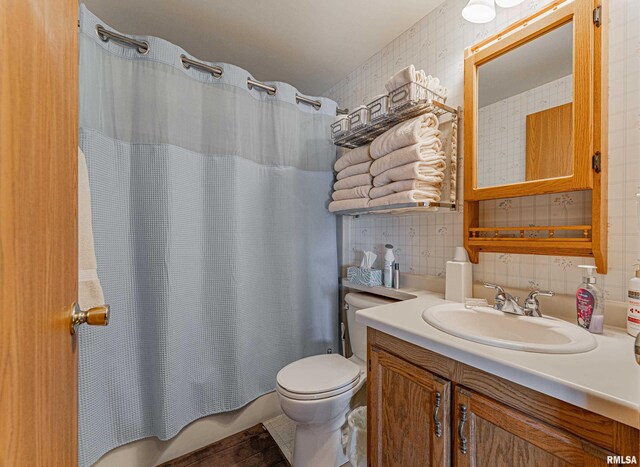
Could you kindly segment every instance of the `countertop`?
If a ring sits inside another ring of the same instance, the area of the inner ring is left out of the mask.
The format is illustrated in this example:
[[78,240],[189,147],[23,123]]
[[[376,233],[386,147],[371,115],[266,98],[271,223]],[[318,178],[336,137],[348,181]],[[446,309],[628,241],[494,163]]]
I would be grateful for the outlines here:
[[595,335],[599,347],[591,351],[579,354],[546,354],[508,350],[476,343],[452,336],[429,325],[422,318],[422,312],[432,306],[451,302],[444,300],[442,294],[412,289],[400,289],[416,298],[357,311],[357,321],[377,330],[521,385],[636,428],[640,428],[640,366],[636,364],[633,351],[634,339],[622,329],[607,327],[602,335]]

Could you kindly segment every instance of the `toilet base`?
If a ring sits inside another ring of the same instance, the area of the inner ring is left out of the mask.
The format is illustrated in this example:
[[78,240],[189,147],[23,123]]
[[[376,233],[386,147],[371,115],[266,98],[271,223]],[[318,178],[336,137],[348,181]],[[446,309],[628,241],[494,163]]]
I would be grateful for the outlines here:
[[345,422],[345,418],[348,411],[348,407],[341,415],[326,423],[320,424],[302,424],[296,425],[296,430],[293,457],[293,467],[339,467],[346,463],[348,459],[345,454],[342,444],[342,432],[341,428]]

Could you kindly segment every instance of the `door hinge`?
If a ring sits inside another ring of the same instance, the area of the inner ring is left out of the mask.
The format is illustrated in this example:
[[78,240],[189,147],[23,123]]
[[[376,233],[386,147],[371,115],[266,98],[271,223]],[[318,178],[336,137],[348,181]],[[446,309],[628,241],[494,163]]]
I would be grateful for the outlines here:
[[600,151],[596,151],[594,155],[592,157],[592,168],[598,175],[601,171],[601,155]]
[[601,26],[602,9],[602,6],[600,5],[593,10],[593,22],[597,28]]
[[368,371],[371,372],[371,359],[368,359]]

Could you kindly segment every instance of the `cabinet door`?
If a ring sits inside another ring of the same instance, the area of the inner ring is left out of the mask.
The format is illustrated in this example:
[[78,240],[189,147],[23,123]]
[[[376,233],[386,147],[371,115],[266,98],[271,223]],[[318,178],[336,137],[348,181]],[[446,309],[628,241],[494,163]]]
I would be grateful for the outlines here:
[[510,467],[515,466],[541,466],[548,467],[581,466],[607,466],[607,458],[611,453],[560,429],[548,425],[488,398],[460,387],[456,387],[453,409],[454,413],[453,431],[455,439],[453,445],[455,465],[459,467],[476,466]]
[[449,425],[450,383],[417,366],[411,364],[382,350],[372,347],[369,352],[368,401],[369,412],[368,441],[369,466],[400,466],[405,467],[448,466],[450,462],[450,429]]

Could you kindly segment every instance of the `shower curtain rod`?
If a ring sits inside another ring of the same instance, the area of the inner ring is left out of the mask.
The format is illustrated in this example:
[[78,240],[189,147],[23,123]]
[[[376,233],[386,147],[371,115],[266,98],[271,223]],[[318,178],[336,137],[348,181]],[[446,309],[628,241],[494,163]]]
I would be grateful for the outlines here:
[[[133,48],[139,53],[143,55],[148,53],[150,49],[149,43],[145,41],[141,41],[107,30],[101,25],[95,25],[96,33],[103,42],[107,42],[111,40],[120,45],[127,47]],[[186,69],[194,68],[211,74],[214,78],[218,79],[223,76],[224,72],[222,68],[209,65],[189,58],[182,54],[180,57],[182,65]],[[249,77],[247,80],[247,86],[250,90],[256,88],[265,91],[270,95],[275,95],[277,92],[277,88],[255,80]],[[312,106],[315,110],[319,110],[322,106],[322,102],[318,100],[314,100],[296,93],[296,103],[303,103]],[[344,109],[336,108],[336,115],[344,115],[348,114],[348,109]]]

